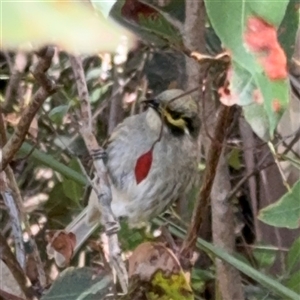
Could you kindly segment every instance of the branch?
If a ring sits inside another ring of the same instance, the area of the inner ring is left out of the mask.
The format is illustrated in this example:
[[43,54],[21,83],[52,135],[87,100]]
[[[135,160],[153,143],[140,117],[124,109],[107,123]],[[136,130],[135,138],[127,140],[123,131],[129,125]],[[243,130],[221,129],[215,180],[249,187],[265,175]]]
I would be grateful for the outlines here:
[[33,257],[36,264],[36,268],[38,273],[38,277],[40,285],[44,288],[45,287],[47,283],[46,281],[46,277],[43,264],[40,255],[37,245],[32,235],[30,225],[28,219],[25,215],[25,212],[23,204],[24,202],[13,172],[10,166],[8,166],[5,171],[10,183],[11,188],[14,196],[13,200],[14,199],[19,207],[19,208],[21,215],[21,219],[24,225],[26,233],[28,234],[29,240],[32,250]]
[[80,101],[81,101],[81,120],[82,122],[80,131],[90,155],[93,159],[97,179],[91,184],[97,195],[101,212],[102,219],[108,239],[110,259],[110,263],[116,271],[120,281],[121,286],[124,292],[127,293],[128,277],[124,263],[121,257],[121,251],[119,247],[117,232],[119,225],[112,212],[110,204],[112,199],[110,186],[108,178],[107,170],[102,159],[104,151],[98,144],[96,139],[92,131],[92,119],[90,106],[89,95],[85,78],[81,59],[78,57],[70,56],[70,60],[75,78]]
[[46,47],[42,49],[36,54],[40,57],[40,59],[33,73],[36,80],[41,86],[34,95],[32,100],[29,105],[25,109],[17,126],[15,129],[14,133],[9,140],[5,145],[2,152],[2,163],[0,171],[4,170],[11,161],[21,146],[24,140],[29,128],[32,121],[37,112],[46,99],[56,91],[56,87],[53,81],[47,76],[46,72],[49,68],[51,64],[52,58],[54,54],[54,47]]
[[0,191],[9,215],[11,227],[13,235],[14,240],[16,257],[18,262],[23,270],[25,270],[26,264],[26,260],[25,249],[23,241],[23,237],[22,226],[21,227],[22,220],[19,207],[17,202],[14,198],[11,191],[8,187],[5,173],[1,171],[0,176]]
[[14,65],[10,62],[10,58],[8,53],[4,53],[10,66],[10,77],[7,88],[6,89],[5,96],[5,100],[3,104],[3,109],[6,111],[10,110],[10,109],[14,103],[16,103],[21,93],[19,85],[20,82],[27,63],[27,59],[26,54],[21,51],[17,53],[16,52]]
[[0,259],[5,263],[15,279],[23,292],[27,299],[36,299],[34,293],[34,291],[29,281],[15,257],[11,251],[9,246],[6,241],[6,240],[2,234],[0,232]]
[[[230,177],[227,163],[224,151],[223,151],[219,160],[217,171],[213,185],[211,195],[212,222],[213,240],[215,246],[224,250],[233,255],[235,248],[235,240],[234,229],[235,225],[232,204],[226,200],[227,196],[231,189]],[[239,300],[243,300],[244,298],[241,280],[241,277],[238,270],[226,262],[217,258],[215,262],[216,266],[216,272],[217,282],[222,299]]]
[[209,150],[206,165],[207,167],[204,174],[203,178],[203,182],[198,199],[197,200],[194,207],[192,219],[190,225],[188,229],[186,238],[183,243],[181,250],[181,257],[183,258],[189,255],[195,248],[198,235],[204,216],[208,213],[208,209],[212,187],[215,177],[219,160],[222,150],[223,146],[223,142],[226,136],[227,130],[231,122],[233,113],[233,108],[231,107],[221,105],[218,117],[214,131],[213,140],[215,142],[212,142]]

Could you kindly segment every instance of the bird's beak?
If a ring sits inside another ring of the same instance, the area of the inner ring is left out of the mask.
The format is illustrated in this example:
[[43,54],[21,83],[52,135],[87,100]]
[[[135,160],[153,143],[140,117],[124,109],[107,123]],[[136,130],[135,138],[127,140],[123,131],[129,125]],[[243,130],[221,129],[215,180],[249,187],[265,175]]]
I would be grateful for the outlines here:
[[150,107],[157,111],[159,111],[159,101],[156,99],[149,99],[151,100],[147,100],[141,101],[148,107]]

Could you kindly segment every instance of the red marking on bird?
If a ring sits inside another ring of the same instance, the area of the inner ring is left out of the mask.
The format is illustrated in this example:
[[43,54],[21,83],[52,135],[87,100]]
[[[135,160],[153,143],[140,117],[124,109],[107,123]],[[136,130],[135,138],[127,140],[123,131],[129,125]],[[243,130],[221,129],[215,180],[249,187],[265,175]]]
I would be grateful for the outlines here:
[[251,51],[258,55],[258,61],[262,66],[267,76],[272,80],[278,80],[287,78],[287,59],[285,54],[278,41],[277,36],[276,28],[272,25],[268,23],[264,20],[260,18],[252,16],[248,19],[246,31],[244,35],[245,42]]
[[141,155],[137,160],[135,167],[135,174],[137,185],[147,177],[151,167],[153,159],[153,149],[150,149],[149,151]]

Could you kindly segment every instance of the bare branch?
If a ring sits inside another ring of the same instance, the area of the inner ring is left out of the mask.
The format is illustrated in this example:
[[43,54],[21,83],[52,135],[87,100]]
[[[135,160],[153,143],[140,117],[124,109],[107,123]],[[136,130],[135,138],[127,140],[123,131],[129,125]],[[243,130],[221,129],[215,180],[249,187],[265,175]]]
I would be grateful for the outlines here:
[[233,111],[232,107],[225,106],[221,106],[218,116],[217,122],[214,130],[214,134],[213,139],[217,143],[211,143],[206,163],[207,167],[204,174],[203,179],[203,183],[200,192],[199,196],[195,204],[192,219],[190,225],[188,229],[186,238],[183,243],[181,250],[181,254],[182,258],[186,257],[194,251],[198,235],[204,217],[207,213],[208,208],[210,199],[211,192],[217,169],[217,167],[222,150],[223,142],[226,136],[228,126],[230,125],[232,119]]
[[19,122],[15,129],[14,133],[6,144],[3,149],[1,170],[5,169],[8,163],[12,160],[14,156],[21,146],[24,140],[29,128],[32,121],[37,112],[45,100],[56,91],[56,87],[53,81],[47,76],[46,72],[49,68],[51,64],[52,58],[54,54],[54,47],[46,47],[38,52],[40,59],[33,73],[36,80],[41,86],[34,95],[32,100],[29,105],[25,109]]
[[[214,245],[215,245],[223,249],[229,253],[233,254],[235,249],[234,222],[234,216],[231,204],[230,202],[226,200],[227,196],[231,189],[229,172],[227,162],[223,151],[220,158],[211,194],[212,210],[212,217],[213,239]],[[217,258],[216,263],[217,272],[216,273],[219,289],[223,300],[243,300],[244,298],[240,275],[238,270],[229,264]]]
[[[255,168],[255,160],[253,148],[255,147],[254,134],[250,126],[245,119],[240,119],[239,126],[240,131],[243,142],[243,146],[244,152],[243,152],[246,169],[246,174],[252,173]],[[248,178],[248,183],[250,195],[252,210],[254,218],[253,223],[254,221],[255,238],[256,236],[257,241],[261,241],[261,234],[260,229],[258,224],[258,220],[256,217],[258,214],[258,210],[257,187],[256,177],[252,176]]]
[[13,199],[15,200],[19,208],[19,210],[21,214],[21,219],[25,227],[26,232],[28,235],[31,247],[34,260],[35,261],[38,274],[39,284],[40,282],[41,287],[45,287],[47,283],[46,281],[46,277],[42,261],[39,252],[37,245],[31,233],[31,228],[26,216],[25,215],[25,211],[23,205],[24,202],[13,172],[10,166],[8,166],[5,171],[8,179],[9,179],[10,187],[12,189],[14,197]]
[[12,230],[15,246],[16,257],[22,269],[25,270],[26,262],[25,248],[24,246],[23,239],[21,221],[19,208],[15,201],[11,191],[8,187],[5,173],[1,171],[0,176],[0,192],[4,201],[6,207],[10,218],[10,222]]
[[101,211],[102,219],[105,229],[105,231],[108,236],[110,263],[117,273],[122,288],[124,292],[127,292],[128,281],[128,277],[126,269],[121,257],[121,251],[119,247],[117,232],[119,225],[112,212],[110,204],[112,199],[110,186],[108,178],[107,170],[102,160],[104,151],[98,144],[96,139],[92,131],[92,121],[88,90],[85,78],[81,59],[78,57],[70,56],[71,65],[74,73],[78,92],[81,103],[81,119],[82,123],[80,131],[90,155],[93,159],[97,180],[94,181],[93,187],[97,195]]
[[8,110],[8,109],[13,106],[11,105],[16,102],[20,95],[20,91],[19,84],[27,62],[27,58],[25,54],[22,52],[18,52],[15,57],[15,61],[13,66],[11,62],[10,63],[10,58],[8,54],[6,53],[5,52],[6,56],[9,66],[10,64],[10,71],[11,73],[7,88],[6,87],[5,97],[5,101],[3,104],[3,108],[4,110]]
[[34,291],[29,280],[26,276],[18,262],[15,257],[11,251],[9,246],[6,241],[6,240],[2,234],[0,232],[0,258],[7,266],[17,282],[27,299],[37,299],[34,294]]

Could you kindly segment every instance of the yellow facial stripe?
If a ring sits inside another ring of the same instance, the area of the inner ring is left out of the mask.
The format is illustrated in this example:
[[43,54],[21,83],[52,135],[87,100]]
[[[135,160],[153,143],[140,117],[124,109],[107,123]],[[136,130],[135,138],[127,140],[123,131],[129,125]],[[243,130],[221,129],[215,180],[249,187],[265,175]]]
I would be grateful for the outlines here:
[[163,110],[163,114],[165,117],[167,121],[168,122],[173,125],[175,126],[183,129],[186,128],[186,123],[184,119],[180,118],[175,120],[167,110]]

